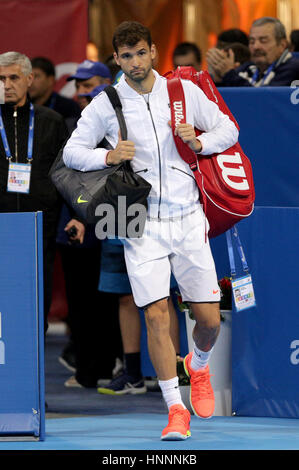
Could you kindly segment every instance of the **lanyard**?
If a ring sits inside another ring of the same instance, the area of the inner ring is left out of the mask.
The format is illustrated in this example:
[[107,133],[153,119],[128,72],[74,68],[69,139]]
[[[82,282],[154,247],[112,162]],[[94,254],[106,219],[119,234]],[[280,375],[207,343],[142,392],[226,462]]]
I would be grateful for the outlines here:
[[[33,152],[33,147],[34,125],[34,107],[32,103],[30,103],[29,129],[28,140],[27,159],[28,161],[32,160]],[[0,107],[0,131],[3,144],[7,159],[11,159],[12,157],[4,125],[2,117],[2,113],[1,106]]]
[[[269,74],[270,74],[274,67],[275,63],[272,63],[268,68],[263,77],[261,85],[263,85],[264,82]],[[255,84],[257,81],[259,73],[258,69],[257,68],[252,78],[252,84]]]
[[230,265],[232,278],[236,277],[236,270],[234,254],[233,245],[233,239],[235,239],[237,246],[238,252],[242,263],[243,269],[246,273],[247,272],[249,271],[246,259],[244,252],[236,226],[235,226],[227,231],[226,230],[226,235],[228,251]]

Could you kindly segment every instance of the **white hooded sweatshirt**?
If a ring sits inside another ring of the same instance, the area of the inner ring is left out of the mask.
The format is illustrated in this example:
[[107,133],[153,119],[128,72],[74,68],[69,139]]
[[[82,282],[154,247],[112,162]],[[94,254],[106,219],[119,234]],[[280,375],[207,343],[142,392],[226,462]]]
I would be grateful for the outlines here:
[[[122,104],[122,108],[128,131],[128,140],[134,141],[136,153],[131,163],[133,170],[137,172],[153,186],[148,199],[149,207],[149,215],[154,218],[164,218],[193,212],[199,205],[199,192],[191,170],[180,156],[176,148],[169,122],[171,117],[167,85],[167,80],[154,71],[155,79],[153,90],[149,94],[141,95],[128,85],[123,74],[119,82],[115,87],[119,95]],[[83,111],[77,126],[65,147],[63,155],[65,164],[69,167],[83,171],[89,171],[105,168],[107,150],[102,148],[96,148],[99,142],[105,137],[115,147],[118,141],[119,125],[113,108],[105,92],[101,92]],[[238,131],[234,123],[223,113],[219,110],[218,106],[207,98],[201,89],[188,80],[182,80],[185,95],[186,109],[186,122],[190,124],[204,132],[198,137],[202,145],[201,155],[210,155],[214,153],[220,153],[235,144],[238,139]]]

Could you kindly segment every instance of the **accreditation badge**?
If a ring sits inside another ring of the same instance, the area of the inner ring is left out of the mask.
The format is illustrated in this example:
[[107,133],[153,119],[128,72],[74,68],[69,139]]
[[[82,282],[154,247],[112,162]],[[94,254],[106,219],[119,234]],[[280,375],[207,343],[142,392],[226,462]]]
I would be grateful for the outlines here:
[[24,193],[29,193],[30,182],[31,170],[31,164],[9,163],[8,179],[7,186],[7,192]]
[[252,279],[250,273],[245,276],[232,280],[231,285],[232,283],[232,289],[235,305],[237,311],[241,311],[248,308],[253,307],[256,305],[255,297],[253,287]]

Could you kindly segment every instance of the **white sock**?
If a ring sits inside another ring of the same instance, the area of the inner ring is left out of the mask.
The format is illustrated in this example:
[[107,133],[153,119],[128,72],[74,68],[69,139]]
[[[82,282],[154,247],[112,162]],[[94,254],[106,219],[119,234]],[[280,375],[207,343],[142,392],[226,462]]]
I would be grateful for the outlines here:
[[212,352],[213,348],[210,350],[206,352],[202,351],[199,349],[194,345],[193,353],[191,361],[191,368],[195,370],[198,370],[204,368],[208,363],[210,356]]
[[177,376],[173,378],[165,381],[159,380],[158,383],[161,389],[163,397],[169,409],[172,405],[179,404],[186,408],[182,400],[181,395],[179,388],[179,380]]

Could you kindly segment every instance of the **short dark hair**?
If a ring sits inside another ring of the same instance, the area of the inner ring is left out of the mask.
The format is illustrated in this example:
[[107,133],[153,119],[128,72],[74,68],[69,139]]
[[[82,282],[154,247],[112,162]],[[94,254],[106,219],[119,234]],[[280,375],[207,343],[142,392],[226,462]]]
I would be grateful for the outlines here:
[[202,58],[201,56],[201,52],[199,48],[195,43],[189,42],[180,42],[175,48],[173,52],[173,58],[179,55],[185,55],[191,52],[193,52],[196,58],[197,62],[201,63]]
[[295,52],[299,52],[299,29],[295,30],[292,30],[290,36],[290,40],[293,47],[293,51]]
[[105,59],[104,63],[109,69],[111,73],[112,77],[112,80],[113,82],[117,74],[121,69],[121,67],[120,66],[116,64],[114,56],[111,54]]
[[135,21],[124,21],[117,27],[114,33],[112,41],[113,47],[116,53],[118,52],[118,47],[126,45],[132,47],[136,45],[140,40],[145,40],[148,44],[150,48],[152,44],[151,34],[149,29],[140,23]]
[[54,76],[55,78],[55,67],[53,63],[50,59],[43,57],[36,57],[32,59],[31,60],[32,68],[36,68],[40,69],[48,76]]
[[230,28],[232,29],[225,30],[218,34],[218,43],[237,43],[235,42],[241,43],[247,46],[248,46],[249,42],[248,35],[243,31],[238,28]]
[[226,50],[232,49],[234,53],[235,61],[235,62],[239,62],[241,64],[250,61],[251,57],[250,51],[248,47],[241,43],[234,43],[230,44],[226,44],[226,45],[222,47],[222,49],[228,51]]

